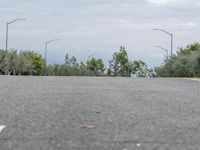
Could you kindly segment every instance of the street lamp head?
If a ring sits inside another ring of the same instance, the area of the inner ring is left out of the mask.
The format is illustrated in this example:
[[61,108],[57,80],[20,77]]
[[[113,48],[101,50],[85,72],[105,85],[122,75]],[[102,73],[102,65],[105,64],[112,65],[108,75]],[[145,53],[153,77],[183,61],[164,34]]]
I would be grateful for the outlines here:
[[90,55],[88,56],[91,57],[97,55],[99,53],[94,53]]
[[16,19],[12,21],[7,23],[8,24],[15,23],[13,22],[24,20],[24,21],[28,19],[24,18],[19,18],[17,19]]
[[164,50],[165,49],[166,51],[166,49],[160,46],[156,45],[155,45],[152,47],[160,48]]
[[28,19],[25,18],[22,18],[18,20],[24,20],[24,21]]
[[156,29],[158,28],[152,30],[157,31],[161,31],[171,36],[174,35],[172,34],[167,31],[162,29]]
[[56,41],[61,40],[59,39],[54,39],[50,40],[44,43],[46,43],[46,44]]
[[155,45],[152,47],[160,48],[160,46]]
[[158,48],[159,48],[167,52],[168,52],[168,50],[160,46],[154,45],[156,46],[152,46]]

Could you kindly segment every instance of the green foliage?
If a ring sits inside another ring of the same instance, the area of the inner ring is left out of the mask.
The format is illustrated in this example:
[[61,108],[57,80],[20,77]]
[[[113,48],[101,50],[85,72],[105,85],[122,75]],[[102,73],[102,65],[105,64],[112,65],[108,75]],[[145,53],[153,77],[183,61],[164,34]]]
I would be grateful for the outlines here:
[[23,58],[24,57],[30,61],[28,62],[31,62],[32,69],[32,73],[30,74],[35,75],[43,75],[44,71],[44,68],[45,64],[43,59],[42,56],[33,51],[26,51],[22,52],[21,50],[20,54]]
[[166,59],[163,65],[159,67],[155,68],[155,73],[156,71],[157,76],[166,77],[200,77],[200,44],[198,43],[194,43],[189,45],[185,48],[181,48],[180,51],[177,52],[177,55],[175,55],[171,58],[170,59]]
[[6,52],[3,50],[1,50],[0,53],[0,72],[1,74],[10,75],[41,75],[43,74],[44,66],[44,62],[41,55],[38,54],[32,51],[21,51],[18,55],[17,51],[14,50]]
[[112,57],[112,60],[109,61],[109,67],[108,74],[112,76],[120,76],[125,77],[130,76],[130,67],[128,57],[128,55],[125,49],[126,48],[121,46],[120,50],[118,51],[120,52],[115,52]]
[[6,59],[5,61],[6,57],[6,52],[4,50],[0,50],[0,74],[4,74],[5,67],[7,66],[6,63]]
[[109,69],[107,70],[107,74],[110,76],[115,76],[128,77],[132,75],[136,75],[138,77],[142,77],[153,76],[153,70],[149,70],[147,66],[144,62],[140,60],[136,61],[129,61],[127,52],[126,52],[125,48],[121,46],[119,52],[115,52],[112,57],[112,60],[109,61]]
[[103,75],[103,74],[105,70],[105,66],[102,60],[103,59],[97,59],[93,58],[87,61],[87,66],[88,70],[89,70],[93,72],[97,75]]
[[48,65],[47,70],[47,75],[50,76],[94,76],[95,74],[95,73],[87,69],[86,65],[82,63],[80,64],[82,65],[79,65],[75,67],[76,66],[72,66],[65,64],[60,64],[62,65],[56,64],[52,65]]
[[[44,60],[41,55],[33,51],[22,51],[18,52],[14,50],[7,52],[3,50],[0,50],[0,74],[9,75],[44,75],[45,64]],[[70,57],[67,53],[64,60],[65,64],[59,64],[47,65],[47,75],[52,76],[105,76],[105,66],[103,60],[99,58],[98,59],[94,58],[89,59],[86,63],[82,62],[78,63],[75,56]],[[134,74],[139,77],[144,77],[149,76],[150,70],[148,70],[147,66],[142,60],[130,62],[128,58],[128,55],[124,47],[121,47],[119,51],[114,53],[111,61],[109,61],[109,67],[107,71],[107,75],[111,76],[115,76],[128,77]],[[195,69],[194,67],[190,70]]]
[[72,56],[70,59],[69,56],[70,55],[66,54],[65,59],[65,64],[69,65],[76,66],[78,65],[77,60],[75,56]]
[[149,76],[149,71],[150,71],[147,67],[146,63],[140,60],[136,61],[138,60],[136,60],[130,63],[130,68],[132,69],[130,69],[132,74],[134,74],[138,77],[145,77]]
[[195,43],[187,45],[186,48],[180,48],[180,50],[181,51],[177,52],[178,57],[180,55],[190,55],[191,53],[200,51],[200,44],[196,42]]
[[49,65],[47,68],[47,75],[54,76],[90,76],[103,75],[104,70],[105,70],[103,61],[101,59],[97,59],[93,58],[92,59],[87,61],[86,63],[82,62],[78,63],[76,58],[73,55],[70,59],[68,53],[65,58],[65,64],[57,65],[59,64],[53,65]]

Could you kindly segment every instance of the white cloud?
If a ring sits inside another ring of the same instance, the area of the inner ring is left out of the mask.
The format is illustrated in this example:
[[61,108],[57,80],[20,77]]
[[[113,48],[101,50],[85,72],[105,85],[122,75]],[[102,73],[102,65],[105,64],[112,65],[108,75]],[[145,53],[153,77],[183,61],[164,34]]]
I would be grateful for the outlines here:
[[176,1],[174,0],[146,0],[147,2],[158,5],[165,5],[171,2]]
[[187,22],[189,23],[184,23],[180,24],[181,26],[188,27],[195,27],[197,25],[193,22]]

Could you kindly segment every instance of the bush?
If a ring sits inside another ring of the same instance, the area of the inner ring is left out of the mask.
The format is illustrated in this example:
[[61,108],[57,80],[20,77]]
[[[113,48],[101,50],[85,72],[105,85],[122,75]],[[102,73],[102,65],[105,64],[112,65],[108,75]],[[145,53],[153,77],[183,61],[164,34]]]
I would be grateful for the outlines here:
[[181,48],[180,51],[176,52],[178,53],[171,58],[165,60],[164,65],[155,68],[156,75],[160,77],[200,77],[200,44],[198,43],[194,43],[189,45],[185,48]]

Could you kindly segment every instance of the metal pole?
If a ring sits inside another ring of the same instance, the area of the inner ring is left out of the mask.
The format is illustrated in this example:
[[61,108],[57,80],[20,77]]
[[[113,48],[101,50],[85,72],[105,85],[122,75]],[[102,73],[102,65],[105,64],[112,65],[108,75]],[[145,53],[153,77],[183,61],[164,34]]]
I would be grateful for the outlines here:
[[46,65],[47,61],[46,58],[47,60],[47,42],[45,42],[45,70],[44,75],[47,75],[47,63]]
[[24,18],[18,18],[20,19],[16,19],[10,22],[7,22],[6,25],[6,49],[5,49],[7,53],[8,49],[8,30],[9,24],[11,24],[17,21],[23,20],[27,20]]
[[161,31],[171,36],[171,57],[172,59],[173,51],[173,34],[170,33],[162,29],[152,29],[156,31]]
[[8,27],[9,23],[6,23],[6,50],[5,48],[6,52],[7,54],[8,46]]
[[58,40],[60,39],[55,39],[45,42],[45,71],[44,75],[47,75],[47,49],[48,43],[50,43]]
[[171,34],[171,58],[172,60],[173,50],[173,34]]

